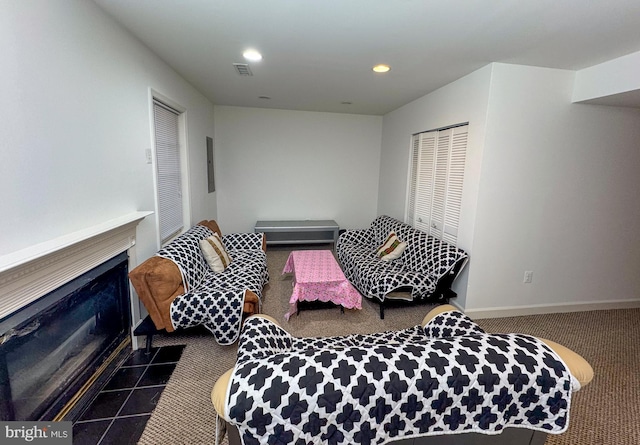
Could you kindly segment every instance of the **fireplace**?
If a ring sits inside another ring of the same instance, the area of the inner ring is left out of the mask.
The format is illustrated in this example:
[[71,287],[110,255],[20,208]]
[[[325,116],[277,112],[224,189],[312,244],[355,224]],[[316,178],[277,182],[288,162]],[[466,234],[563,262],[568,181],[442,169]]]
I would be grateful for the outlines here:
[[0,257],[0,421],[19,420],[75,420],[110,373],[136,344],[131,335],[132,326],[140,317],[138,303],[130,301],[128,276],[129,256],[135,264],[136,226],[152,212],[135,212]]
[[13,314],[0,322],[0,333],[2,340],[0,347],[0,389],[2,396],[0,404],[0,420],[52,420],[107,360],[123,342],[128,343],[130,322],[128,277],[128,257],[126,253],[122,253],[80,276]]

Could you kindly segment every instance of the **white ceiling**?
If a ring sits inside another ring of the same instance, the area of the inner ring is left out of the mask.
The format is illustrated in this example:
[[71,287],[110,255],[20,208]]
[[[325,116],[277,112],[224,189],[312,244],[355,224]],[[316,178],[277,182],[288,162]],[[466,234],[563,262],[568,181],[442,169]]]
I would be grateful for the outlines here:
[[[491,62],[499,62],[578,70],[640,50],[640,1],[636,0],[94,0],[107,12],[216,104],[241,106],[382,115],[457,79]],[[259,50],[265,58],[259,62],[248,62],[254,76],[241,78],[232,67],[233,62],[245,63],[241,53],[249,46]],[[372,73],[371,67],[379,63],[389,64],[392,70],[384,75]],[[626,107],[640,102],[637,97],[620,97]]]

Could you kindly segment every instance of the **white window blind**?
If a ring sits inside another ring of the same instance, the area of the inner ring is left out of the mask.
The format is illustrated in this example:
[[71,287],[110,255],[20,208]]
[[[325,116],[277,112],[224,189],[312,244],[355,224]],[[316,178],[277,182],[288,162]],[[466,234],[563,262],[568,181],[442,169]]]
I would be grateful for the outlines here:
[[156,157],[158,208],[158,213],[161,241],[164,242],[183,229],[183,210],[182,187],[180,163],[179,113],[161,102],[154,100],[155,153]]
[[457,239],[461,206],[468,130],[468,124],[457,127],[421,133],[413,136],[407,203],[406,221],[413,226],[449,243],[457,245]]

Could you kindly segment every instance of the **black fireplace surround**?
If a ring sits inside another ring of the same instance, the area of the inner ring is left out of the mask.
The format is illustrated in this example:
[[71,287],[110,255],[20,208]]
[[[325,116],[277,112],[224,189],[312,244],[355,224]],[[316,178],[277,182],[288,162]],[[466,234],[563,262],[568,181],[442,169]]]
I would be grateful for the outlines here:
[[127,254],[123,252],[0,321],[0,420],[46,421],[55,419],[63,409],[69,413],[59,420],[74,420],[74,413],[79,414],[83,404],[89,402],[88,397],[80,397],[77,392],[91,379],[96,379],[98,370],[105,371],[110,368],[107,360],[114,360],[117,351],[123,348],[129,337],[130,316]]

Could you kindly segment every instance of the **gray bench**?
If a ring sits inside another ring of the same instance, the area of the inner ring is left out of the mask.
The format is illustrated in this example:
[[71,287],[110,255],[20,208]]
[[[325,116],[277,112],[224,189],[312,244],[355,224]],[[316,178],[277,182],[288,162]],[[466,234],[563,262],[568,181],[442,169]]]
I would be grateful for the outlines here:
[[332,220],[276,220],[274,221],[257,221],[254,228],[255,233],[266,233],[267,244],[306,244],[329,243],[336,243],[339,232],[339,227],[336,221]]

